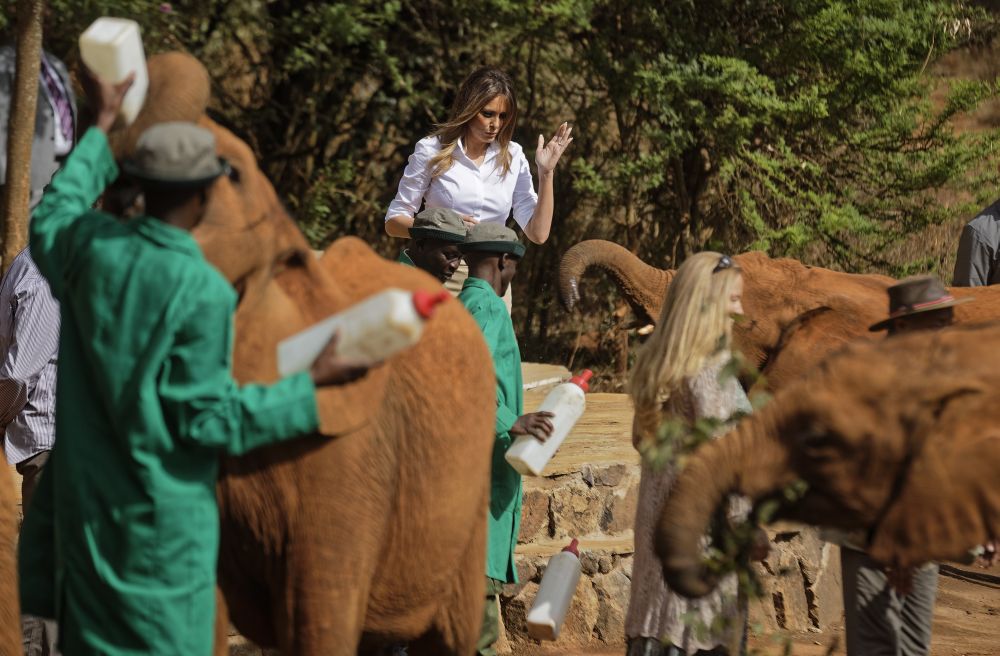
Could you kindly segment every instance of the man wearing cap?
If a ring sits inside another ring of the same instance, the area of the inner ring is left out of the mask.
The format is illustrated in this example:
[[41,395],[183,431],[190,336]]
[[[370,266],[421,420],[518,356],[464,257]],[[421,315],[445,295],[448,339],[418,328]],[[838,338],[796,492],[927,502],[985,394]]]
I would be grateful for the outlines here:
[[513,231],[497,223],[480,223],[471,229],[466,240],[460,247],[469,267],[469,275],[458,298],[480,326],[493,358],[497,381],[496,436],[492,462],[490,503],[488,516],[487,577],[487,596],[482,630],[477,649],[478,654],[491,656],[495,654],[493,645],[499,637],[498,596],[503,584],[517,582],[514,554],[521,516],[522,494],[521,475],[506,462],[504,456],[515,436],[528,434],[543,442],[552,433],[553,426],[550,412],[523,413],[523,390],[520,353],[510,316],[502,298],[516,272],[518,262],[526,250]]
[[410,241],[408,248],[403,250],[398,259],[400,263],[420,268],[444,283],[450,280],[461,263],[462,257],[459,246],[465,239],[467,231],[462,216],[453,210],[445,208],[430,208],[417,214],[409,231]]
[[[930,650],[931,630],[938,578],[938,564],[930,563],[906,572],[888,570],[865,553],[867,536],[863,534],[846,535],[833,531],[824,531],[824,537],[841,544],[841,553],[847,648],[848,656],[867,656],[873,654],[897,654],[903,656],[925,656]],[[953,323],[953,307],[973,299],[954,299],[937,278],[930,276],[912,276],[888,288],[889,317],[870,326],[871,331],[888,330],[889,337],[910,332],[941,329]]]
[[201,221],[209,188],[225,170],[210,132],[189,123],[158,124],[141,135],[127,168],[143,188],[147,214],[125,223],[90,207],[119,172],[105,137],[132,79],[113,86],[87,76],[85,81],[98,124],[86,132],[45,195],[29,226],[31,252],[62,310],[56,416],[56,443],[27,515],[19,547],[20,595],[25,612],[59,620],[59,648],[66,654],[185,654],[206,656],[212,652],[215,610],[215,574],[220,529],[215,492],[219,457],[224,453],[236,454],[318,429],[315,386],[342,383],[362,375],[367,367],[337,358],[330,343],[308,372],[291,376],[270,385],[237,386],[230,371],[236,292],[205,259],[189,231]]

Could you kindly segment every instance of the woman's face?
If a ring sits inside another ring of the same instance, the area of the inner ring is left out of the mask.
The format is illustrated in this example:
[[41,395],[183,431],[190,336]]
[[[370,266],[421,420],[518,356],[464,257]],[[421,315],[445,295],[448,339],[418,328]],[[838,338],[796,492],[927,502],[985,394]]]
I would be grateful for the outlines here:
[[465,138],[467,142],[473,142],[487,146],[495,140],[508,118],[508,105],[505,97],[498,95],[488,102],[467,125]]
[[730,316],[742,315],[744,312],[742,304],[743,286],[743,278],[740,274],[734,282],[729,295],[727,308]]

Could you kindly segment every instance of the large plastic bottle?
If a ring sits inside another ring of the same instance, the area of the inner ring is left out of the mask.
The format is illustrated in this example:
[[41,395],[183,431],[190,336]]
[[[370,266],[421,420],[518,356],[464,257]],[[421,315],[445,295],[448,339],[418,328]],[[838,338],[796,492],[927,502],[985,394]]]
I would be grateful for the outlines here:
[[278,346],[277,352],[279,373],[283,376],[307,370],[335,332],[339,332],[337,353],[346,357],[359,358],[374,362],[381,361],[419,341],[425,323],[433,314],[437,306],[452,297],[446,290],[436,293],[421,291],[411,292],[390,288],[372,296],[282,341]]
[[544,443],[529,435],[520,436],[506,452],[505,459],[515,470],[524,475],[541,476],[542,471],[585,410],[586,400],[586,393],[589,389],[589,380],[592,376],[592,371],[588,369],[568,382],[556,386],[545,398],[538,411],[550,411],[555,415],[552,420],[554,427],[553,433]]
[[550,558],[534,601],[527,617],[528,632],[531,637],[540,640],[556,640],[568,610],[581,575],[581,565],[579,560],[578,539],[572,539],[571,543],[559,553]]
[[99,77],[109,82],[117,83],[125,79],[130,72],[135,72],[135,81],[122,101],[121,112],[126,122],[131,123],[142,108],[148,88],[148,77],[143,47],[138,23],[132,20],[108,17],[101,17],[94,21],[79,38],[80,54],[84,64]]

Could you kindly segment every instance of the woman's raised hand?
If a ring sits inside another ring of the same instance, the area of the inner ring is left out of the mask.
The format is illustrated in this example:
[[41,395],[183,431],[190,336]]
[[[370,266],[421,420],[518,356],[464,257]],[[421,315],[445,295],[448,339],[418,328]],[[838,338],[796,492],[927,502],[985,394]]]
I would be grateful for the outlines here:
[[540,175],[550,173],[553,171],[564,151],[573,140],[571,136],[572,129],[566,121],[559,126],[553,138],[546,145],[543,135],[539,134],[536,152],[536,163]]

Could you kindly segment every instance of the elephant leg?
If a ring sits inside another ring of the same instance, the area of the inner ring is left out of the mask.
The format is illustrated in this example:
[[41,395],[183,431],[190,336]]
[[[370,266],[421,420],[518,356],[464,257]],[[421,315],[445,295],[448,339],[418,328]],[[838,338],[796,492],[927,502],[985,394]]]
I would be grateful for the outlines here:
[[392,503],[395,463],[385,455],[393,452],[381,435],[363,431],[328,441],[323,447],[323,459],[308,459],[296,472],[298,505],[291,509],[290,530],[284,557],[286,572],[282,599],[275,599],[279,651],[290,656],[356,656],[364,628],[371,590],[380,560],[384,557],[387,523],[393,512]]
[[[329,545],[325,549],[312,547],[308,553],[293,548],[286,599],[287,616],[286,629],[279,637],[279,651],[288,656],[355,656],[358,652],[363,631],[369,595],[379,554],[376,548],[351,548],[356,537],[361,545],[370,543],[358,528],[338,527],[345,548]],[[383,517],[384,513],[371,516]]]
[[474,653],[482,626],[486,579],[484,569],[486,542],[485,523],[480,531],[476,531],[460,562],[456,564],[450,588],[442,594],[439,608],[435,616],[431,629],[408,646],[408,656],[437,656],[441,655],[466,656]]

